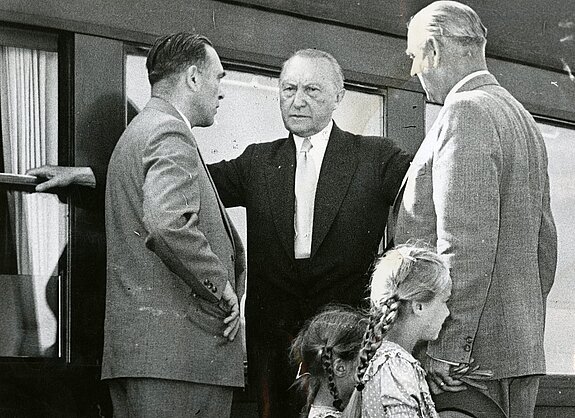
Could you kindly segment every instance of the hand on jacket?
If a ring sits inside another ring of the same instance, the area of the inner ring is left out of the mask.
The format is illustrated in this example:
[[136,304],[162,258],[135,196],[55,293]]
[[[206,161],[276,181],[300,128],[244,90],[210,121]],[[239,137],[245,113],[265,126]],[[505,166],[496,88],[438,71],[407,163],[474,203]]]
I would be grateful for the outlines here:
[[228,281],[226,285],[222,294],[222,301],[226,304],[226,308],[229,309],[230,313],[224,320],[224,324],[228,325],[225,330],[223,335],[231,341],[233,341],[238,332],[240,325],[240,308],[238,299],[236,294]]
[[449,363],[429,357],[427,357],[426,360],[425,368],[428,374],[428,380],[430,388],[433,394],[438,394],[444,391],[453,392],[458,392],[466,389],[465,384],[461,381],[450,376],[452,368],[457,367]]

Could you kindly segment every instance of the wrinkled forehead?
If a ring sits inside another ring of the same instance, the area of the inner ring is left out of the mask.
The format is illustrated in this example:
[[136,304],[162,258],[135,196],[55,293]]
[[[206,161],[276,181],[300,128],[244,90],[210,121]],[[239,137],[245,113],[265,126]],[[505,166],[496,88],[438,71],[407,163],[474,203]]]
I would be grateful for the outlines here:
[[331,65],[326,59],[320,58],[305,57],[299,56],[294,56],[287,61],[280,76],[280,83],[284,82],[288,82],[306,84],[326,84],[335,82],[335,76],[334,71]]

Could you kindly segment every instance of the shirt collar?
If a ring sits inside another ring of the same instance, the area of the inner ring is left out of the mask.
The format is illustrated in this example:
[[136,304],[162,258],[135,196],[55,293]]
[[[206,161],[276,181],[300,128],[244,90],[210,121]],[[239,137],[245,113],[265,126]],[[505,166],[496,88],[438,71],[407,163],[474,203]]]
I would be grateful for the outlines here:
[[191,124],[187,117],[174,105],[173,105],[174,107],[183,119],[186,124],[190,130],[192,129]]
[[[327,146],[328,141],[333,127],[333,120],[330,120],[327,126],[319,132],[309,137],[310,141],[313,146],[323,145]],[[298,152],[302,145],[303,141],[306,137],[301,137],[294,134],[293,136],[296,146]]]
[[482,75],[490,75],[489,71],[485,70],[480,70],[469,74],[456,83],[449,92],[445,99],[444,104],[445,102],[446,104],[450,97],[457,93],[460,88],[465,84],[472,79]]

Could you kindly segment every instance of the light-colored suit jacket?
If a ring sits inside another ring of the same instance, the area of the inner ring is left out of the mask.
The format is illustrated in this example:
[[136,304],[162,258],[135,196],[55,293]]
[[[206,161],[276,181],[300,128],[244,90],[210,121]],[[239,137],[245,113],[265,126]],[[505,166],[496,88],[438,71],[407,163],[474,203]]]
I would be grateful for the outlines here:
[[101,378],[136,377],[161,378],[227,386],[243,386],[243,361],[242,332],[231,343],[223,336],[223,320],[228,314],[220,297],[227,282],[231,283],[239,298],[243,295],[245,262],[242,244],[222,205],[202,159],[191,131],[173,106],[160,98],[152,98],[143,110],[129,125],[116,146],[109,165],[106,192],[107,282],[104,353]]
[[472,357],[481,367],[492,369],[496,378],[545,373],[545,362],[543,344],[546,299],[554,279],[557,251],[557,235],[551,211],[546,149],[540,132],[533,118],[489,73],[470,80],[448,99],[417,153],[405,179],[402,199],[396,203],[395,245],[413,238],[423,239],[435,245],[449,265],[453,282],[452,296],[448,305],[451,312],[437,341],[429,344],[428,354],[435,358],[459,362],[469,362]]

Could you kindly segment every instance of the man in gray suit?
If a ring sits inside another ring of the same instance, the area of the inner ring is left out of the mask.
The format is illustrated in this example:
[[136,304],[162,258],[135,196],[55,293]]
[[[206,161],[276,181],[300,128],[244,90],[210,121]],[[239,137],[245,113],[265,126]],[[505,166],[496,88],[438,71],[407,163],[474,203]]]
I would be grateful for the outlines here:
[[191,127],[212,125],[221,98],[220,81],[225,74],[216,51],[205,37],[182,32],[157,39],[147,59],[148,78],[152,86],[152,98],[140,114],[133,119],[118,142],[109,164],[106,192],[107,276],[105,333],[102,378],[108,379],[115,417],[224,417],[230,415],[233,387],[243,386],[243,355],[238,299],[243,295],[245,267],[242,244],[222,205],[196,144]]
[[420,147],[407,174],[394,209],[396,216],[395,243],[401,243],[412,237],[430,240],[449,264],[453,281],[453,290],[449,306],[451,313],[438,340],[428,345],[427,360],[432,390],[459,391],[462,383],[448,375],[457,365],[475,360],[478,365],[494,372],[493,380],[487,381],[488,393],[511,417],[533,417],[540,375],[545,373],[545,358],[543,344],[546,299],[554,279],[556,263],[557,236],[550,206],[547,154],[541,134],[532,116],[496,80],[487,70],[485,56],[486,30],[472,8],[453,1],[438,1],[421,10],[409,21],[407,51],[413,61],[411,73],[418,76],[430,100],[444,105],[436,121]]

